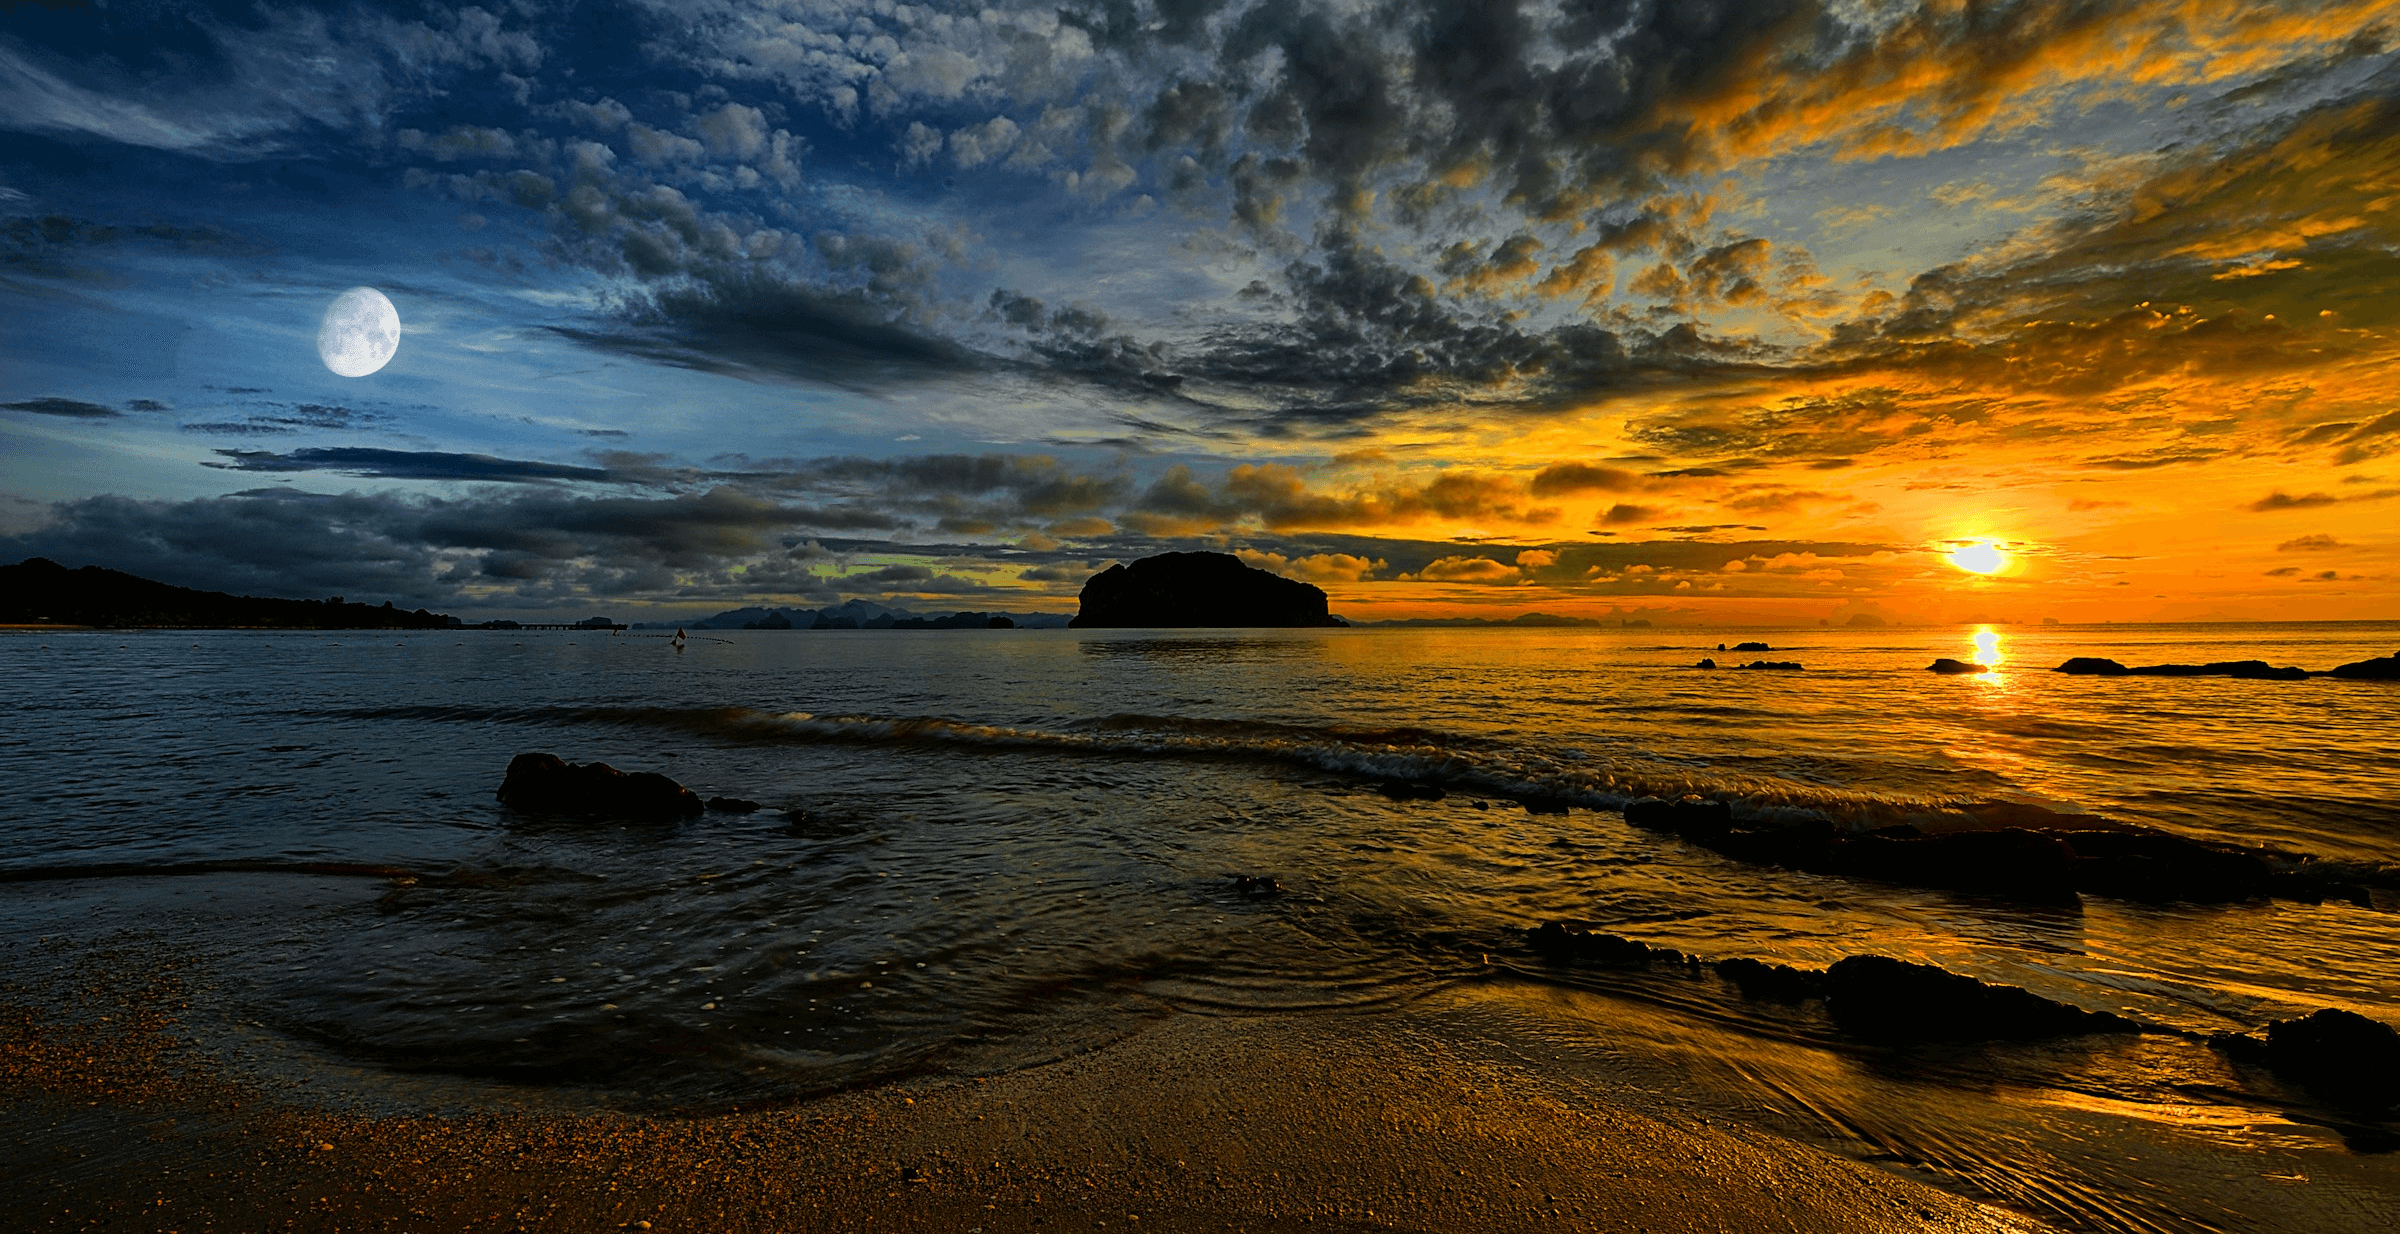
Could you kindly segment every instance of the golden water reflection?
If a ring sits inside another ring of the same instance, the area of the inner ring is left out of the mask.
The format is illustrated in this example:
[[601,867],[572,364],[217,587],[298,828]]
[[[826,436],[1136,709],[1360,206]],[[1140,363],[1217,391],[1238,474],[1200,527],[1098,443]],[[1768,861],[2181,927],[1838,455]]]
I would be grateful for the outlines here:
[[1978,627],[1972,636],[1973,652],[1971,662],[1982,664],[1997,671],[2003,662],[1999,633],[1987,626]]

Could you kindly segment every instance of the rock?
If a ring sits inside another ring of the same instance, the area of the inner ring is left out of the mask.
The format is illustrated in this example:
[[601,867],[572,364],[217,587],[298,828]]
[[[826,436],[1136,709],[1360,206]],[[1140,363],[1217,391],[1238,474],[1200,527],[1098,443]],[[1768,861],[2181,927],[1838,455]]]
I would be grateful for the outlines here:
[[721,795],[706,799],[705,806],[707,810],[730,813],[752,813],[762,809],[762,804],[752,801]]
[[1078,628],[1165,627],[1328,627],[1348,624],[1330,615],[1326,595],[1320,588],[1246,566],[1234,555],[1208,552],[1172,552],[1113,566],[1087,580],[1082,590],[1080,612],[1069,624]]
[[1387,780],[1379,783],[1378,790],[1385,796],[1397,801],[1421,800],[1440,801],[1446,797],[1446,791],[1438,785],[1392,780]]
[[2057,837],[2017,827],[1997,830],[1906,836],[1894,828],[1834,842],[1820,865],[1800,868],[1875,879],[1885,882],[2031,900],[2073,900],[2077,851]]
[[2356,680],[2380,680],[2387,681],[2400,680],[2400,652],[2388,657],[2377,658],[2341,665],[2330,671],[2331,676]]
[[1696,668],[1709,670],[1713,670],[1719,668],[1713,658],[1704,658],[1697,663]]
[[1246,897],[1257,898],[1276,895],[1283,891],[1279,882],[1272,876],[1245,875],[1234,876],[1234,888],[1237,893]]
[[1734,826],[1730,805],[1722,801],[1704,799],[1697,795],[1686,795],[1674,801],[1653,797],[1640,798],[1626,804],[1623,810],[1624,819],[1633,826],[1671,832],[1694,839],[1712,838],[1723,835]]
[[2297,667],[2275,667],[2264,661],[2254,660],[2215,662],[2201,665],[2167,664],[2134,667],[2126,671],[2134,676],[2165,676],[2174,677],[2211,676],[2265,680],[2304,680],[2308,675],[2306,671]]
[[1005,615],[994,615],[988,619],[986,625],[988,629],[1015,629],[1017,625],[1012,618]]
[[1828,1008],[1838,1025],[1859,1037],[1886,1042],[2020,1040],[2094,1033],[2141,1032],[2140,1025],[2114,1014],[2088,1011],[2041,997],[2021,988],[1985,983],[1932,966],[1877,956],[1852,956],[1833,964],[1823,976]]
[[2200,665],[2182,664],[2165,664],[2128,667],[2112,659],[2076,656],[2057,667],[2057,672],[2077,675],[2187,677],[2210,676],[2242,679],[2290,681],[2305,680],[2309,675],[2306,670],[2293,666],[2274,666],[2262,660],[2215,662]]
[[1731,650],[1742,652],[1762,652],[1774,650],[1766,642],[1743,642],[1735,644]]
[[1565,799],[1553,796],[1536,794],[1518,795],[1515,799],[1528,813],[1539,815],[1567,815],[1574,804]]
[[1551,922],[1527,930],[1527,943],[1534,951],[1554,962],[1575,962],[1622,969],[1645,969],[1656,963],[1680,965],[1697,962],[1678,950],[1651,946],[1621,936],[1591,931],[1579,923]]
[[1729,650],[1727,645],[1723,643],[1717,644],[1716,651],[1725,651]]
[[1982,674],[1990,671],[1988,666],[1974,662],[1964,662],[1950,658],[1938,658],[1928,667],[1931,672],[1948,675],[1971,674]]
[[648,820],[665,820],[699,815],[705,808],[696,794],[669,778],[655,773],[624,773],[604,763],[570,764],[548,753],[525,753],[514,757],[496,796],[509,807],[530,813],[591,815]]
[[1729,958],[1715,962],[1714,967],[1718,974],[1734,984],[1746,998],[1793,1003],[1824,996],[1825,976],[1822,971],[1808,970],[1746,958]]
[[2267,896],[2275,885],[2273,871],[2259,854],[2228,846],[2212,845],[2151,830],[2073,830],[2056,834],[2076,855],[2071,878],[2079,891],[2152,903],[2170,901],[2223,902]]
[[2389,1025],[2342,1009],[2324,1008],[2303,1017],[2273,1022],[2266,1026],[2264,1038],[2242,1034],[2213,1034],[2208,1044],[2232,1058],[2265,1067],[2333,1104],[2373,1112],[2400,1104],[2400,1032]]
[[1733,666],[1738,669],[1757,670],[1773,670],[1796,671],[1803,669],[1803,665],[1797,662],[1784,662],[1760,660],[1746,664]]

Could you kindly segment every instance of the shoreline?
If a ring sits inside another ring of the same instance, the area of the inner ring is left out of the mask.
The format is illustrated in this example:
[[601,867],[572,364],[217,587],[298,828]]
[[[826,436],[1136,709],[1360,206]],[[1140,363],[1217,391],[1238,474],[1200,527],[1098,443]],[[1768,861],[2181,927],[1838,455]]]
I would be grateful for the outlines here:
[[[1130,1035],[1085,1053],[998,1075],[919,1077],[770,1106],[664,1116],[547,1101],[495,1084],[463,1109],[396,1106],[368,1070],[317,1068],[281,1079],[222,1063],[224,1038],[184,986],[189,964],[154,946],[73,946],[73,992],[12,980],[0,998],[0,1092],[13,1132],[0,1140],[0,1187],[23,1229],[660,1230],[1378,1230],[1382,1229],[2045,1230],[2038,1222],[1809,1145],[1626,1094],[1613,1101],[1556,1086],[1522,1062],[1476,1052],[1407,1009],[1268,1015],[1165,1014]],[[95,973],[148,974],[147,982],[93,978]]]

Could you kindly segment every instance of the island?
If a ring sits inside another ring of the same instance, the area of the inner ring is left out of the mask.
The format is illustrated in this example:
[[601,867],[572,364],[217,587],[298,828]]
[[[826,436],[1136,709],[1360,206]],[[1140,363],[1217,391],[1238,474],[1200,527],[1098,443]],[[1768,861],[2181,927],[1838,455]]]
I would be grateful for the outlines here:
[[1177,628],[1210,627],[1297,628],[1348,626],[1346,620],[1330,615],[1326,593],[1315,586],[1246,565],[1233,555],[1213,552],[1170,552],[1111,567],[1087,580],[1080,594],[1080,611],[1069,625],[1078,628]]
[[0,566],[0,625],[137,628],[392,629],[440,629],[460,626],[457,619],[423,609],[399,610],[388,600],[380,606],[348,602],[340,595],[323,600],[262,598],[184,588],[93,565],[72,570],[46,558],[35,557],[14,565]]

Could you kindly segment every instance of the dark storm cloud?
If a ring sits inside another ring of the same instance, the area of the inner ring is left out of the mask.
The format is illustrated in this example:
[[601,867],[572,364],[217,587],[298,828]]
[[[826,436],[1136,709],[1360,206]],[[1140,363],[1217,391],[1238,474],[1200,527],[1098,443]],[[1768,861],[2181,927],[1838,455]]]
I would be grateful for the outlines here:
[[58,417],[80,419],[106,419],[122,416],[122,412],[108,406],[64,398],[45,397],[0,404],[1,409]]
[[602,469],[498,458],[489,455],[337,447],[333,448],[301,448],[282,455],[264,451],[218,450],[229,462],[203,464],[222,469],[255,472],[332,472],[351,476],[399,479],[510,482],[559,481],[609,481],[612,474]]
[[558,333],[595,348],[679,366],[746,377],[794,378],[853,389],[870,389],[892,383],[994,371],[1005,362],[909,324],[891,306],[858,289],[830,289],[743,272],[714,283],[699,282],[652,293],[616,326],[598,329],[555,327]]

